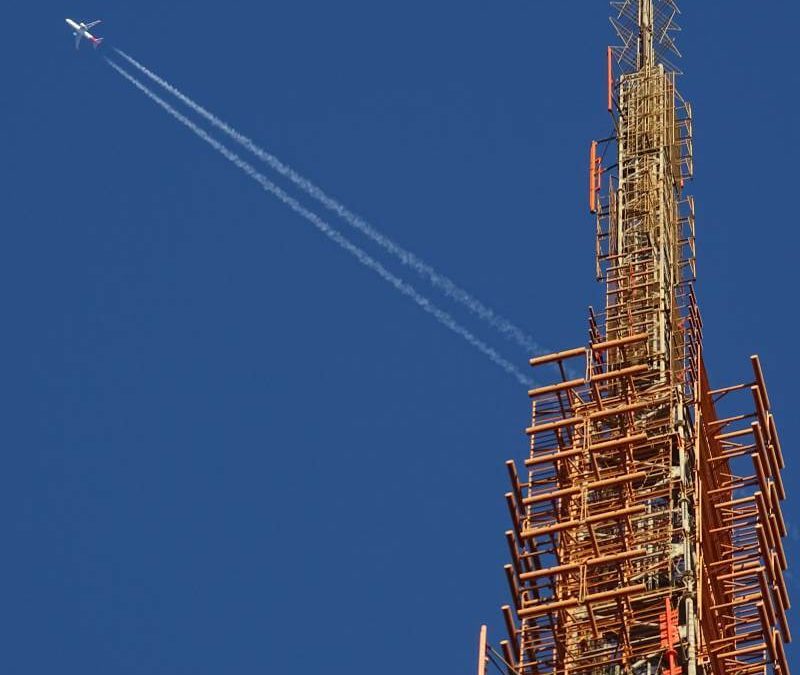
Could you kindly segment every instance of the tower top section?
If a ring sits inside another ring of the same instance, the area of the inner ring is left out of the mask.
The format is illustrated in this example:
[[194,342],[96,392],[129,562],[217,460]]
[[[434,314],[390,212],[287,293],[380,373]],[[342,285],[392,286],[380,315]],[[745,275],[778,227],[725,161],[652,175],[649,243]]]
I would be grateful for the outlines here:
[[677,22],[680,11],[675,0],[611,0],[612,14],[610,20],[621,43],[612,49],[619,67],[624,72],[632,72],[662,63],[667,71],[680,72],[673,61],[681,56],[675,41],[675,34],[681,30]]
[[645,68],[651,65],[654,61],[653,36],[653,29],[654,21],[653,17],[654,11],[653,0],[639,0],[639,25],[638,54],[639,68]]

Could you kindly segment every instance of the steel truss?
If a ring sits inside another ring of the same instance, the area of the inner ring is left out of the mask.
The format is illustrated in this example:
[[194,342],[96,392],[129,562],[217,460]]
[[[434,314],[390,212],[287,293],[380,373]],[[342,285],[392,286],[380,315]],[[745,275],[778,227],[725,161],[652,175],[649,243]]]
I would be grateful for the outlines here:
[[695,276],[695,202],[683,192],[692,174],[692,108],[676,90],[676,71],[664,54],[679,55],[673,38],[678,7],[670,0],[615,1],[613,23],[623,45],[609,50],[609,106],[614,116],[616,164],[605,167],[601,144],[591,144],[589,205],[597,220],[597,276],[605,285],[605,311],[589,316],[589,345],[531,359],[532,367],[557,365],[562,381],[531,390],[532,410],[529,453],[522,472],[513,461],[506,462],[512,489],[505,495],[513,527],[505,533],[512,561],[505,568],[513,604],[502,608],[509,639],[500,643],[508,672],[520,675],[606,675],[639,674],[789,675],[784,645],[791,640],[786,614],[790,604],[783,577],[787,562],[782,542],[787,533],[781,512],[783,457],[759,359],[752,356],[753,381],[720,389],[711,389],[703,362],[702,322],[693,288]]

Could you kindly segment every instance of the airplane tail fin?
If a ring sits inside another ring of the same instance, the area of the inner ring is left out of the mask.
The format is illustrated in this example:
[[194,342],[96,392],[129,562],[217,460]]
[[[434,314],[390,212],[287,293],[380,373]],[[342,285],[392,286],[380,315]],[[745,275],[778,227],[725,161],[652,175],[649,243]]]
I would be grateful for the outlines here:
[[96,50],[100,45],[103,42],[104,38],[94,38],[93,41],[93,45]]

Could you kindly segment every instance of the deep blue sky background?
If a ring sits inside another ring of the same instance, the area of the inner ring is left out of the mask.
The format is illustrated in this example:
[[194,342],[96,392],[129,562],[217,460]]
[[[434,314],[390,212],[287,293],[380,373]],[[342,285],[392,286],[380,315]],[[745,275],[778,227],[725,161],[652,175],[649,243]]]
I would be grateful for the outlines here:
[[[474,672],[476,629],[486,620],[499,640],[505,589],[505,458],[525,456],[528,403],[524,388],[344,254],[118,77],[90,48],[75,53],[64,17],[105,20],[96,32],[139,59],[531,332],[546,346],[565,349],[585,342],[586,305],[601,302],[593,264],[593,223],[585,210],[587,142],[610,132],[604,105],[604,52],[612,38],[606,2],[297,0],[289,2],[87,2],[75,6],[47,0],[6,6],[0,112],[3,243],[0,247],[3,329],[2,605],[0,670],[9,674],[66,673],[141,674]],[[694,103],[700,282],[707,359],[715,385],[749,379],[748,355],[760,352],[789,463],[787,487],[797,495],[797,367],[798,135],[797,3],[684,2],[682,92]],[[524,369],[527,355],[443,302]],[[792,532],[788,553],[800,564],[797,497],[784,505]]]

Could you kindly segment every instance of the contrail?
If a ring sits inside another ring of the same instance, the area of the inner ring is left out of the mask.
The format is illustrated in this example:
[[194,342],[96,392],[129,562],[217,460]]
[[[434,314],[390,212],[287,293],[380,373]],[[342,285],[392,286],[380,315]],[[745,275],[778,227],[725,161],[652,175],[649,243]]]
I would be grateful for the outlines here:
[[530,336],[510,321],[496,313],[446,276],[438,272],[414,254],[391,240],[362,218],[352,212],[309,180],[240,133],[120,49],[114,49],[118,54],[138,70],[230,137],[326,207],[416,272],[449,297],[463,305],[506,337],[512,340],[531,353],[544,353],[543,348]]
[[490,359],[494,363],[513,376],[522,384],[528,387],[532,381],[511,363],[457,322],[446,312],[436,306],[413,287],[392,273],[313,212],[301,205],[298,201],[272,182],[248,163],[176,110],[117,64],[106,57],[106,62],[133,85],[255,181],[266,191],[272,194],[292,210],[309,221],[320,231],[401,293],[410,298],[419,306]]

